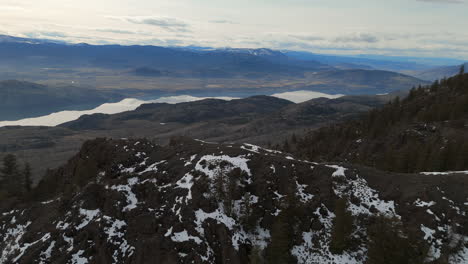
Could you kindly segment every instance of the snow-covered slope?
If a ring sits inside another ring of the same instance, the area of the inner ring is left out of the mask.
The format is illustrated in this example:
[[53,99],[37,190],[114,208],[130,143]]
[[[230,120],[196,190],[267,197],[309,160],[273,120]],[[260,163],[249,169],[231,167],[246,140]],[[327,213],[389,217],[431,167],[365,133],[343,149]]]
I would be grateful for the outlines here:
[[[368,227],[377,216],[395,219],[414,229],[418,239],[430,249],[426,259],[428,262],[443,256],[450,256],[449,263],[462,263],[467,261],[468,233],[465,228],[468,210],[466,193],[455,187],[468,183],[465,175],[405,175],[391,174],[339,164],[319,164],[298,159],[287,154],[250,145],[223,145],[177,137],[168,147],[157,146],[146,140],[113,140],[101,139],[87,142],[78,155],[62,168],[48,175],[39,186],[33,197],[43,200],[0,209],[0,263],[249,263],[254,254],[267,258],[286,230],[276,228],[281,221],[286,221],[290,229],[288,254],[298,263],[364,263],[368,257]],[[353,219],[353,245],[339,253],[332,253],[330,247],[336,218],[335,203],[343,198]]]

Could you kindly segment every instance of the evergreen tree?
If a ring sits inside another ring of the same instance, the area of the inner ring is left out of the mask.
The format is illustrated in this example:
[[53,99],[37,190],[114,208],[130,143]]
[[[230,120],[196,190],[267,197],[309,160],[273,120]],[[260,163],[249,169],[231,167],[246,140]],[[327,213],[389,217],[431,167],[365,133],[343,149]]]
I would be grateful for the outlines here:
[[1,169],[1,173],[5,187],[6,192],[7,191],[9,195],[17,195],[21,194],[22,186],[21,181],[22,181],[19,170],[16,156],[11,154],[9,154],[4,157],[3,162],[3,168]]
[[290,253],[291,247],[292,237],[292,231],[288,223],[287,218],[290,216],[282,211],[279,215],[275,220],[272,227],[271,234],[271,241],[266,251],[267,255],[266,257],[267,263],[272,264],[282,264],[295,263],[294,259]]
[[288,141],[287,138],[284,142],[283,147],[283,151],[288,152],[290,152],[290,146]]
[[378,216],[374,224],[369,227],[368,232],[369,237],[368,254],[368,258],[365,264],[419,264],[423,263],[427,256],[427,245],[422,241],[416,239],[417,236],[404,230],[399,220]]
[[26,161],[23,172],[24,180],[24,188],[27,193],[29,193],[30,192],[32,187],[31,172],[31,168],[29,163],[27,162]]
[[252,249],[251,253],[249,255],[249,260],[250,264],[261,264],[265,263],[265,262],[262,255],[262,251],[259,246],[254,246]]
[[331,238],[330,247],[330,251],[335,254],[342,254],[344,250],[349,249],[351,242],[351,236],[353,229],[353,218],[351,214],[347,209],[347,203],[346,199],[342,198],[336,201],[335,208],[335,218],[333,222],[332,234]]
[[459,74],[460,76],[464,75],[465,71],[465,64],[462,64],[460,68]]
[[297,144],[297,137],[295,133],[293,133],[291,139],[291,141],[294,145]]

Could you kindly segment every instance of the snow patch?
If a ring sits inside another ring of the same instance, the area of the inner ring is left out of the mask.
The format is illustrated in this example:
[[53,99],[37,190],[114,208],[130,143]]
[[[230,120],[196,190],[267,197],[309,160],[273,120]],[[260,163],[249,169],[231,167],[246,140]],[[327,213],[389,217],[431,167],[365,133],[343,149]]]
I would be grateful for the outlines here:
[[72,255],[72,260],[71,258],[72,264],[86,264],[88,263],[88,259],[82,256],[84,252],[84,250],[79,250],[78,252]]
[[202,242],[202,240],[198,237],[194,236],[190,236],[186,230],[184,230],[184,231],[176,233],[175,233],[171,236],[171,240],[175,242],[184,242],[192,240],[193,241],[197,244],[201,244]]
[[420,207],[430,207],[436,204],[434,201],[426,202],[422,201],[418,198],[414,203],[415,206]]
[[427,175],[442,175],[459,174],[468,174],[468,171],[448,171],[444,172],[420,172],[420,174]]
[[136,197],[135,193],[132,192],[132,186],[136,185],[138,182],[138,178],[134,177],[127,180],[127,184],[125,185],[115,185],[110,187],[110,189],[117,191],[122,192],[125,194],[127,202],[127,206],[123,207],[123,212],[126,212],[136,208],[138,203],[137,197]]
[[297,194],[300,198],[301,202],[306,203],[313,199],[314,195],[304,192],[308,185],[303,184],[299,184],[297,180],[296,183]]
[[79,208],[81,209],[79,211],[80,215],[84,216],[84,218],[81,224],[76,227],[76,230],[79,230],[83,228],[89,224],[96,216],[100,214],[100,212],[98,209],[94,210],[88,210]]

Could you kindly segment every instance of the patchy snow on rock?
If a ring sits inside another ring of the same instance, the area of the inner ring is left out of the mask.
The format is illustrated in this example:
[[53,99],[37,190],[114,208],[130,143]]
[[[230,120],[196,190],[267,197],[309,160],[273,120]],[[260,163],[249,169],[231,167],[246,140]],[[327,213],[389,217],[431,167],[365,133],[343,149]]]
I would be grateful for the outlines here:
[[73,250],[74,244],[74,239],[71,237],[69,237],[64,234],[62,234],[62,237],[64,241],[68,244],[68,247],[67,252],[71,252]]
[[17,262],[24,254],[28,248],[39,242],[44,242],[50,239],[51,235],[48,233],[43,236],[43,237],[38,240],[31,243],[23,243],[21,247],[18,248],[19,253],[16,256],[13,260],[13,263]]
[[442,196],[442,199],[447,201],[449,203],[449,207],[454,210],[455,210],[457,214],[464,216],[466,216],[466,212],[461,210],[460,207],[457,206],[454,201],[444,196]]
[[346,168],[336,165],[325,165],[330,168],[336,169],[336,170],[332,175],[332,177],[345,177],[345,174]]
[[274,198],[279,199],[281,199],[285,196],[281,194],[276,191],[273,193],[277,196]]
[[313,199],[314,195],[310,194],[305,192],[305,188],[306,189],[308,185],[303,184],[299,184],[297,180],[296,181],[296,185],[297,195],[299,196],[302,203],[306,203]]
[[276,169],[274,165],[271,165],[270,168],[274,174],[275,172],[276,174]]
[[40,264],[42,264],[51,263],[50,259],[52,255],[52,252],[55,246],[56,241],[52,241],[49,245],[49,246],[45,251],[41,252],[40,257]]
[[350,203],[348,209],[355,216],[360,214],[373,215],[369,208],[373,208],[383,215],[387,216],[400,218],[396,213],[394,201],[385,201],[380,199],[377,191],[373,189],[368,185],[366,180],[356,175],[356,179],[348,179],[345,174],[346,168],[332,165],[333,166],[327,166],[337,169],[332,175],[332,177],[340,177],[345,180],[334,181],[333,186],[334,193],[338,196],[343,198],[346,197],[355,197],[359,199],[359,204]]
[[201,244],[202,242],[202,240],[198,237],[189,235],[187,231],[185,229],[184,231],[176,233],[175,233],[171,236],[171,240],[175,242],[184,242],[192,240],[193,241],[197,244]]
[[240,148],[251,152],[259,154],[260,152],[260,147],[253,145],[244,143]]
[[46,201],[41,202],[41,204],[45,205],[48,204],[55,202],[61,199],[59,198],[55,198],[57,199],[54,199]]
[[[206,175],[211,179],[215,179],[216,176],[222,174],[226,174],[233,170],[233,169],[238,168],[242,171],[246,173],[249,177],[253,176],[247,164],[249,160],[242,155],[237,157],[232,157],[225,155],[218,156],[212,155],[205,155],[200,158],[195,167],[196,170],[202,172]],[[247,179],[248,183],[251,183],[251,178]]]
[[22,225],[17,225],[13,228],[11,228],[7,229],[3,236],[4,247],[1,253],[0,258],[0,263],[6,263],[9,257],[16,253],[17,250],[20,250],[21,247],[20,242],[25,233],[27,228],[32,222],[27,222],[26,224]]
[[76,225],[76,230],[79,230],[88,225],[94,218],[100,214],[100,212],[98,209],[94,210],[90,210],[82,209],[80,208],[79,212],[81,216],[85,217],[84,218],[82,222],[77,227]]
[[181,179],[176,182],[176,187],[178,188],[187,189],[188,191],[187,195],[185,198],[185,203],[187,204],[189,200],[193,199],[192,198],[192,193],[191,189],[194,183],[193,184],[193,179],[194,179],[193,175],[189,173],[186,173]]
[[444,172],[420,172],[420,174],[427,175],[442,175],[459,174],[468,174],[468,171],[448,171]]
[[108,222],[113,224],[109,227],[104,227],[104,232],[107,236],[109,241],[114,241],[112,240],[123,238],[125,234],[121,230],[127,225],[124,221],[116,219],[112,219],[111,217],[106,216],[102,217]]
[[197,154],[193,155],[189,158],[191,159],[187,161],[184,165],[184,167],[191,165],[193,161],[194,161],[197,156]]
[[267,153],[274,154],[282,154],[282,152],[280,151],[268,149],[256,145],[245,143],[240,147],[240,148],[251,152],[259,154],[263,152],[263,154],[270,155]]
[[60,230],[64,230],[68,228],[71,225],[68,223],[63,221],[59,221],[56,225],[56,229]]
[[426,202],[422,201],[418,198],[414,203],[415,206],[420,207],[430,207],[436,204],[434,201]]
[[436,221],[440,221],[440,219],[432,210],[428,209],[427,208],[426,213],[427,213],[434,216],[434,217]]
[[440,258],[441,256],[441,248],[443,244],[441,239],[436,239],[435,235],[436,231],[432,229],[421,224],[420,230],[424,233],[424,235],[423,239],[427,241],[430,246],[428,254],[426,261],[428,262],[436,260]]
[[322,211],[325,211],[325,215],[321,214],[320,206],[314,213],[323,226],[321,230],[312,231],[302,233],[302,244],[294,246],[291,250],[291,254],[297,258],[297,263],[303,264],[316,263],[351,264],[362,264],[366,257],[367,252],[365,248],[361,248],[354,252],[344,252],[340,255],[331,253],[329,249],[329,244],[331,240],[331,232],[335,215],[331,212],[322,204]]
[[84,250],[79,250],[78,252],[72,255],[71,263],[74,264],[86,264],[88,263],[88,259],[84,257],[82,257],[82,255],[84,252]]
[[461,236],[460,234],[460,242],[462,243],[461,248],[457,253],[453,254],[449,257],[448,263],[451,264],[457,264],[464,263],[468,263],[468,236]]
[[424,239],[427,240],[435,238],[433,237],[436,232],[436,231],[427,227],[423,225],[421,225],[421,230],[424,234]]
[[374,208],[380,213],[384,215],[397,217],[399,218],[396,212],[395,207],[394,201],[386,201],[379,199],[378,192],[369,187],[365,179],[356,176],[358,179],[351,181],[351,189],[350,191],[354,197],[358,197],[361,202],[360,206],[351,203],[350,207],[351,211],[354,215],[363,214],[372,214],[368,208]]
[[132,167],[128,168],[122,168],[120,172],[122,173],[126,173],[131,174],[129,173],[134,173],[136,169],[135,167]]
[[255,230],[253,232],[249,233],[246,232],[242,229],[235,231],[232,236],[232,243],[233,247],[237,250],[239,250],[241,244],[247,244],[245,243],[251,244],[252,247],[257,247],[263,250],[267,247],[269,242],[271,239],[270,231],[262,228],[258,225]]
[[132,191],[132,186],[137,184],[138,182],[138,178],[134,177],[133,178],[129,178],[127,181],[128,184],[124,185],[115,185],[110,187],[110,189],[122,192],[125,194],[127,202],[127,206],[123,207],[123,212],[126,212],[131,210],[137,207],[138,201],[136,195]]
[[211,219],[215,220],[219,224],[223,224],[230,230],[232,230],[236,224],[236,221],[232,218],[226,215],[222,210],[218,208],[214,212],[208,213],[204,212],[202,209],[198,209],[195,213],[196,220],[195,221],[196,227],[197,225],[196,229],[200,234],[204,235],[204,230],[202,226],[204,221],[207,219]]
[[166,162],[165,160],[161,160],[163,161],[159,161],[154,163],[149,166],[144,170],[138,173],[139,175],[143,175],[144,173],[151,172],[158,172],[158,165],[162,164]]
[[252,243],[252,245],[257,246],[261,249],[263,250],[267,247],[269,242],[271,239],[271,235],[269,230],[262,228],[259,226],[257,226],[254,232],[250,235],[249,234],[249,238]]

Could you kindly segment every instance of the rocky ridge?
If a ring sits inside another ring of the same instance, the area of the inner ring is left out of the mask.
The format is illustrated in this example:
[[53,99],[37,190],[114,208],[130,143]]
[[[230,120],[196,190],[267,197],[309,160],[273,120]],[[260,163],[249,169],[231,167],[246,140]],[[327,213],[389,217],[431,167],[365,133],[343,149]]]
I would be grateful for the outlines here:
[[[266,257],[280,236],[276,227],[282,221],[287,221],[290,238],[288,253],[296,263],[367,263],[369,250],[368,228],[378,215],[396,219],[409,229],[427,246],[426,262],[433,263],[443,258],[449,263],[461,263],[468,260],[468,207],[467,190],[468,178],[465,172],[413,174],[384,173],[373,169],[342,164],[320,164],[297,159],[288,154],[247,144],[217,144],[177,137],[167,146],[158,146],[147,140],[121,140],[99,139],[86,142],[79,153],[64,166],[48,174],[34,191],[35,202],[25,202],[20,205],[0,205],[0,263],[251,263],[253,253]],[[353,217],[352,245],[338,254],[329,250],[336,217],[334,210],[336,202],[341,199],[347,200],[347,210]]]

